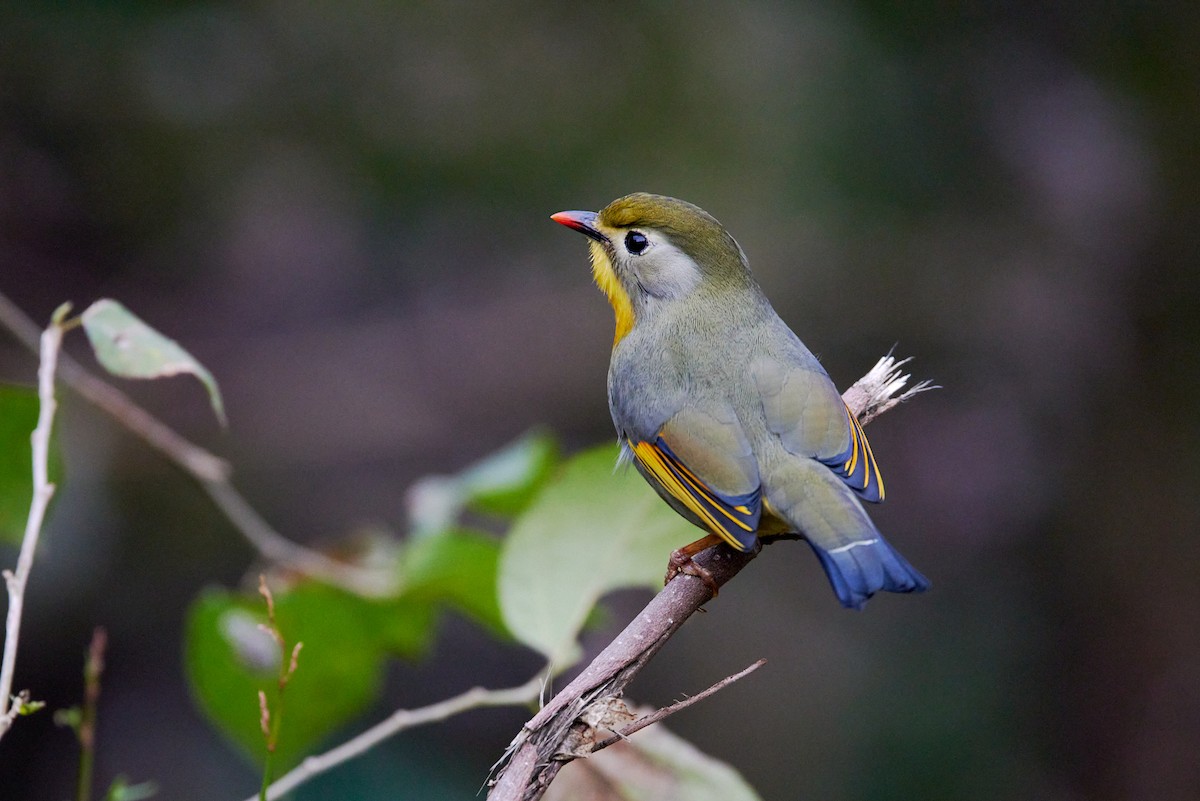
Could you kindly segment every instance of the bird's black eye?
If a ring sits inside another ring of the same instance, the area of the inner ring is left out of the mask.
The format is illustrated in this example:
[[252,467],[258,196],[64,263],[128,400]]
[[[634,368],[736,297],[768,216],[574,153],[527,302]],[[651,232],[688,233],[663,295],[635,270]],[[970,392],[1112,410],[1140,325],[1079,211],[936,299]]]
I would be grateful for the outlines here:
[[632,255],[639,255],[645,251],[649,244],[648,238],[643,234],[637,231],[629,231],[626,236],[624,242],[627,249]]

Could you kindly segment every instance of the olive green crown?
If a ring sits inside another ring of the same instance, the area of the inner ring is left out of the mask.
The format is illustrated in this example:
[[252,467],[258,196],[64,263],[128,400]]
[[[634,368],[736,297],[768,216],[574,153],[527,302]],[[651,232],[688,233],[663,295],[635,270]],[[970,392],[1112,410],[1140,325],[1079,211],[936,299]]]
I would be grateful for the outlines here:
[[713,216],[696,205],[671,197],[641,192],[636,192],[614,200],[599,213],[599,221],[605,225],[618,228],[647,227],[666,233],[675,244],[693,258],[702,268],[713,274],[746,272],[741,249],[733,238]]

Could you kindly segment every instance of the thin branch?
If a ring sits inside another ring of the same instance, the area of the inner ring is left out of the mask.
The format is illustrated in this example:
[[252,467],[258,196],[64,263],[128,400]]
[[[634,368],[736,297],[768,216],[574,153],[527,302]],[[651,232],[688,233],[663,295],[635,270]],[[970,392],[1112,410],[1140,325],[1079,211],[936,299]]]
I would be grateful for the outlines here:
[[[694,612],[712,598],[713,589],[723,586],[757,555],[757,551],[743,554],[721,544],[697,554],[692,560],[711,575],[713,586],[687,573],[676,576],[596,658],[521,729],[493,769],[489,801],[538,801],[563,765],[573,757],[563,754],[562,746],[575,722],[591,704],[602,704],[622,694],[626,686]],[[843,395],[843,400],[864,425],[911,396],[933,387],[923,381],[904,392],[910,376],[900,374],[901,365],[889,353]]]
[[216,505],[250,544],[266,559],[276,564],[288,566],[301,573],[340,587],[361,596],[380,597],[389,595],[398,590],[395,571],[364,568],[333,559],[320,552],[302,546],[288,539],[273,528],[228,480],[207,480],[193,474]]
[[596,744],[591,752],[595,753],[616,743],[643,729],[709,697],[753,672],[766,663],[767,659],[760,659],[742,670],[717,682],[702,692],[656,710],[624,727],[613,736]]
[[[233,486],[229,463],[186,439],[137,404],[124,393],[93,375],[64,353],[57,373],[63,382],[109,415],[128,430],[164,455],[198,482],[239,532],[265,559],[364,596],[382,596],[396,590],[393,571],[367,569],[335,560],[319,552],[296,544],[271,527]],[[36,351],[38,339],[36,324],[5,296],[0,293],[0,325],[10,330],[19,341]]]
[[[429,706],[411,710],[398,710],[386,719],[326,753],[306,758],[300,765],[271,784],[266,793],[267,801],[274,801],[309,780],[364,753],[382,741],[404,730],[421,725],[440,721],[472,709],[487,707],[526,705],[538,700],[543,678],[539,674],[520,686],[496,690],[475,687],[461,694]],[[256,794],[246,801],[257,801],[260,796]]]
[[77,735],[81,748],[76,797],[77,801],[91,801],[95,756],[95,736],[102,676],[105,664],[104,657],[107,641],[107,633],[103,627],[95,627],[89,648],[84,670],[85,693],[77,730]]
[[54,394],[55,374],[63,333],[62,320],[70,308],[67,304],[55,311],[50,325],[40,336],[40,361],[38,375],[39,415],[37,425],[31,436],[33,484],[33,496],[15,572],[6,570],[3,574],[9,598],[4,649],[0,671],[0,738],[10,728],[23,707],[23,701],[11,698],[22,618],[25,592],[45,515],[55,489],[48,479],[48,459],[53,421],[57,406]]

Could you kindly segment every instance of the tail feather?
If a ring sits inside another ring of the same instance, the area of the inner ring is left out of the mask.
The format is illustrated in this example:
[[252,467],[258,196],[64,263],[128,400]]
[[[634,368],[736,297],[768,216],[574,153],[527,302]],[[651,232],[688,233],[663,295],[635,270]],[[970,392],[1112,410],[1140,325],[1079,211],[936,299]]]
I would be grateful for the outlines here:
[[769,477],[767,499],[771,513],[782,518],[808,541],[821,563],[841,604],[847,608],[861,609],[872,595],[878,591],[899,592],[922,592],[930,586],[929,581],[906,561],[879,533],[851,489],[824,465],[812,459],[796,459]]
[[899,593],[922,592],[930,586],[929,581],[906,561],[887,541],[877,534],[875,537],[826,550],[809,539],[810,544],[821,563],[841,604],[848,608],[861,609],[872,595],[879,590]]

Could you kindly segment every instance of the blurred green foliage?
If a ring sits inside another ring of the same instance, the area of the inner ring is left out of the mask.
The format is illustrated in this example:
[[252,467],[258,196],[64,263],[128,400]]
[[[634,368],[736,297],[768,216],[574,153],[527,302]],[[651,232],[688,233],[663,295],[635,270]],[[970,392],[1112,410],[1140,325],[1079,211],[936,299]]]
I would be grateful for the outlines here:
[[496,577],[500,546],[494,536],[465,529],[452,529],[411,541],[402,553],[402,581],[405,598],[417,604],[446,604],[489,631],[494,636],[504,639],[508,637],[497,602]]
[[444,606],[474,621],[503,643],[515,640],[542,653],[557,674],[579,659],[578,636],[602,597],[616,588],[661,586],[664,555],[694,535],[689,524],[665,506],[634,471],[613,469],[618,451],[612,445],[591,449],[555,466],[556,442],[544,433],[525,437],[441,483],[461,490],[459,509],[471,508],[477,498],[505,497],[504,504],[490,504],[511,514],[511,531],[502,539],[447,524],[404,542],[397,556],[400,592],[386,599],[367,599],[304,579],[274,591],[278,628],[288,643],[284,650],[258,627],[266,622],[265,607],[256,593],[208,589],[191,608],[186,639],[186,662],[194,693],[209,719],[251,755],[263,752],[255,697],[258,690],[271,690],[290,649],[297,640],[304,643],[297,672],[286,688],[286,722],[276,755],[278,770],[285,770],[378,696],[382,662],[391,656],[410,660],[426,655],[434,639],[437,610]]
[[[200,596],[189,613],[185,659],[193,691],[207,717],[248,755],[262,757],[264,744],[255,698],[261,689],[284,711],[273,765],[278,774],[290,768],[379,695],[383,660],[393,657],[411,660],[425,655],[434,639],[436,610],[443,605],[477,622],[503,643],[515,640],[542,653],[555,674],[570,668],[581,655],[576,639],[603,596],[617,588],[662,586],[662,555],[695,535],[690,525],[662,503],[635,471],[614,469],[618,449],[609,445],[584,451],[556,467],[548,460],[558,447],[545,433],[525,437],[454,477],[442,477],[460,488],[475,487],[490,498],[503,486],[506,510],[520,509],[502,541],[483,533],[445,526],[404,543],[399,558],[401,591],[393,597],[370,600],[304,579],[275,591],[276,624],[286,643],[278,643],[266,632],[266,608],[257,594],[210,589]],[[744,789],[739,797],[754,797],[737,773],[673,738],[672,755],[638,751],[638,758],[657,762],[658,782],[706,785],[718,775]],[[281,694],[275,684],[295,642],[304,642],[296,671]]]
[[37,394],[32,390],[9,386],[0,385],[0,540],[19,545],[24,534],[33,492],[31,435],[37,424],[39,405]]
[[[267,624],[266,605],[257,593],[207,589],[189,611],[185,643],[185,662],[194,695],[208,719],[257,763],[265,753],[257,697],[259,690],[267,692],[273,710],[281,708],[280,735],[272,765],[278,774],[286,771],[378,697],[386,658],[413,660],[425,655],[435,638],[438,612],[442,606],[459,611],[504,639],[495,602],[495,569],[498,545],[492,537],[460,531],[447,531],[416,541],[403,558],[402,591],[392,598],[369,599],[313,581],[300,580],[274,591],[276,626],[287,644],[283,647],[259,626]],[[278,704],[277,679],[296,642],[304,643],[294,672]]]
[[[37,393],[32,389],[0,384],[0,541],[19,545],[24,535],[33,493],[31,436],[38,423],[40,406]],[[51,447],[47,459],[51,483],[61,483],[61,459],[58,443],[58,432],[56,428],[51,431]]]
[[503,518],[511,518],[525,509],[549,477],[560,458],[558,444],[552,436],[542,431],[531,431],[494,453],[482,458],[452,476],[427,476],[417,481],[407,492],[409,520],[416,538],[452,526],[463,511],[472,511]]
[[[278,772],[291,768],[332,731],[362,711],[379,690],[385,653],[382,630],[390,648],[402,641],[414,652],[426,645],[431,615],[424,609],[385,608],[323,585],[307,584],[276,595],[276,620],[287,646],[283,649],[259,626],[268,623],[262,598],[217,590],[206,591],[191,609],[185,635],[185,662],[192,687],[204,713],[256,763],[261,764],[266,753],[264,736],[260,726],[259,691],[265,691],[274,714],[280,715],[280,734],[272,764]],[[286,666],[296,642],[303,642],[295,673],[281,702],[277,685],[281,663]]]

